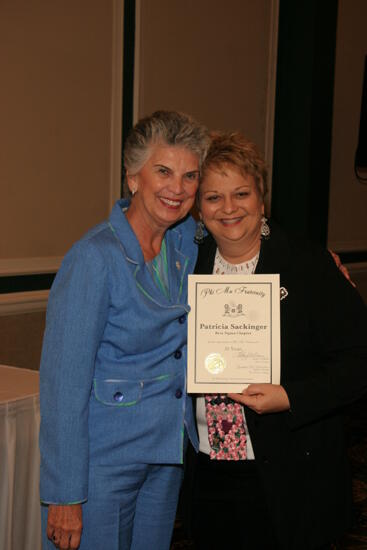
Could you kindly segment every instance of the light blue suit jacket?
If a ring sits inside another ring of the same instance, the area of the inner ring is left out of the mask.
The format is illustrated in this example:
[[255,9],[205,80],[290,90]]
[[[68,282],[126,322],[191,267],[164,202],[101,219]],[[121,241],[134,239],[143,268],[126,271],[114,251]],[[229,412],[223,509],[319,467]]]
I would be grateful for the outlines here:
[[198,444],[190,398],[186,394],[187,288],[187,275],[193,271],[197,255],[196,246],[193,242],[195,223],[190,217],[166,232],[170,300],[166,298],[156,286],[145,264],[142,252],[135,235],[121,210],[128,202],[118,201],[112,211],[109,220],[95,227],[73,246],[66,256],[54,282],[50,294],[40,373],[41,409],[40,449],[41,453],[41,501],[48,503],[82,502],[88,498],[88,472],[92,466],[143,463],[183,463],[183,436],[185,427],[194,446]]

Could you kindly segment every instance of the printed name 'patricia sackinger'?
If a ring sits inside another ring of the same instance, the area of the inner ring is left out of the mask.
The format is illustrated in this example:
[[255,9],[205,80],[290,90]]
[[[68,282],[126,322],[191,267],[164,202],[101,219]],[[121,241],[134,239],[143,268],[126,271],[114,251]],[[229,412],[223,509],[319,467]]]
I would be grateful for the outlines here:
[[213,323],[209,324],[205,323],[200,323],[200,330],[257,330],[255,331],[262,330],[266,330],[268,325],[255,325],[243,323],[239,324],[232,323],[228,324],[222,323]]

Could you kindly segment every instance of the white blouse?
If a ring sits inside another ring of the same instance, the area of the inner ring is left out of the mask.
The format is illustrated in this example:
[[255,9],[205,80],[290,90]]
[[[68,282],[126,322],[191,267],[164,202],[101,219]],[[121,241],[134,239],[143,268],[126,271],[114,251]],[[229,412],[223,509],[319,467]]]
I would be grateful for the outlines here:
[[[259,253],[251,259],[245,262],[238,264],[231,264],[222,257],[218,249],[217,250],[213,270],[213,274],[254,274],[259,257]],[[210,448],[208,436],[208,428],[206,419],[205,400],[203,396],[197,397],[197,403],[196,414],[199,438],[199,451],[208,455],[210,454]],[[243,410],[244,423],[246,432],[246,449],[247,459],[250,460],[255,458],[250,436],[248,432],[247,424],[245,415]]]

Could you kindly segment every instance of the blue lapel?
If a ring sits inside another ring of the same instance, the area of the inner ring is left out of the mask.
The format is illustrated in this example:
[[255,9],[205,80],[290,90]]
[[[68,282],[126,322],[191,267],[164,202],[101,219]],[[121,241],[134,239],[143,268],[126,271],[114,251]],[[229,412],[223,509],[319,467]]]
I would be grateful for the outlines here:
[[189,257],[182,253],[179,249],[181,245],[181,236],[180,232],[174,229],[168,229],[165,236],[166,240],[168,269],[169,300],[160,290],[155,283],[149,270],[146,265],[140,245],[136,236],[121,210],[124,206],[128,206],[128,201],[121,200],[116,203],[111,213],[110,217],[109,226],[119,244],[121,251],[131,266],[138,289],[149,299],[157,305],[161,307],[175,307],[178,305],[185,305],[187,297],[187,278],[189,262]]

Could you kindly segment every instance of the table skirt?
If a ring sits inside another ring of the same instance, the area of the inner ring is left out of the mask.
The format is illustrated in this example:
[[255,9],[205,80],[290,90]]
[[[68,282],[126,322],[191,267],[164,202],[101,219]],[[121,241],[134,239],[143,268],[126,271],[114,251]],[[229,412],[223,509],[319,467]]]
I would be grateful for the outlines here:
[[22,399],[0,403],[0,529],[0,550],[41,550],[40,508],[39,491],[39,468],[40,462],[38,444],[38,439],[40,416],[38,395],[33,395]]

